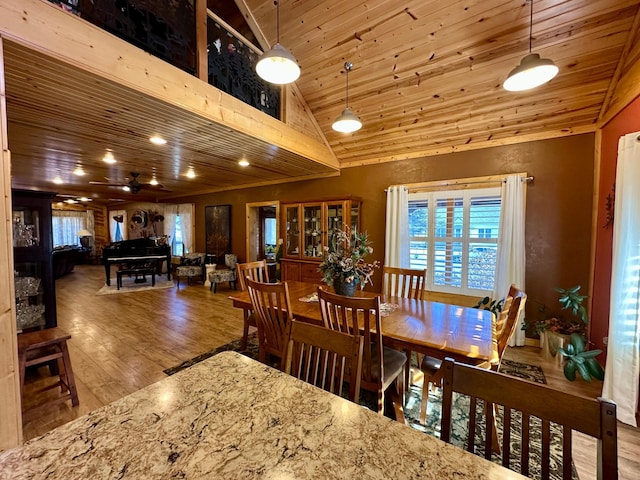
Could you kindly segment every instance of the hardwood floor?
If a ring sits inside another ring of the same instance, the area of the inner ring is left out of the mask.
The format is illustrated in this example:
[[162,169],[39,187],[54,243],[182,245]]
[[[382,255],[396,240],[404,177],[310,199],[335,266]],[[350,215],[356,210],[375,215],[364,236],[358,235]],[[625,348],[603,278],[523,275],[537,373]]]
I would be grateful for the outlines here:
[[[230,291],[227,284],[220,284],[216,295],[200,284],[171,289],[147,291],[126,294],[97,296],[96,292],[104,283],[104,269],[100,266],[78,265],[75,272],[56,280],[58,325],[72,335],[69,345],[80,401],[79,407],[71,407],[70,402],[35,412],[24,418],[24,436],[27,440],[166,377],[162,370],[242,336],[242,312],[233,308],[227,296]],[[557,363],[543,359],[536,347],[508,348],[505,357],[513,360],[540,365],[543,369],[549,385],[575,394],[596,397],[600,394],[601,382],[568,382]],[[619,468],[621,480],[640,480],[640,430],[619,424]],[[581,480],[595,478],[595,442],[577,434],[574,439],[574,456]],[[34,392],[52,381],[44,367],[37,372],[29,372],[24,402],[26,407],[34,404],[41,395]]]

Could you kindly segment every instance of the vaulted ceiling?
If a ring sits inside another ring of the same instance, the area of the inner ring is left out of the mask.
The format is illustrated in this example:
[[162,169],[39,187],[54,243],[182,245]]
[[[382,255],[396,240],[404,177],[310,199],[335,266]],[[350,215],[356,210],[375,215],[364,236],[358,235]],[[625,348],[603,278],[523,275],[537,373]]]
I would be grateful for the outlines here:
[[[303,135],[295,125],[282,126],[282,141],[272,142],[278,126],[258,113],[241,118],[238,112],[221,111],[230,122],[213,121],[206,114],[209,102],[191,103],[186,93],[171,104],[157,99],[133,80],[125,85],[80,64],[70,64],[41,48],[34,49],[9,22],[24,21],[32,28],[48,28],[35,23],[36,9],[56,10],[35,0],[25,0],[20,13],[10,0],[0,0],[0,33],[3,37],[9,147],[12,152],[12,182],[15,187],[50,190],[102,199],[164,200],[197,193],[335,174],[343,167],[396,160],[509,143],[594,131],[612,105],[622,101],[619,82],[640,65],[640,0],[539,0],[534,3],[532,51],[555,61],[561,72],[550,83],[529,92],[511,93],[501,87],[506,76],[529,51],[529,3],[523,0],[413,1],[281,0],[280,42],[292,51],[301,66],[301,76],[291,91],[311,115],[308,123],[315,129],[313,136]],[[262,47],[275,43],[276,19],[273,0],[235,0]],[[340,134],[330,129],[334,118],[345,108],[345,60],[355,65],[349,76],[349,106],[361,118],[364,128],[353,134]],[[146,184],[154,173],[169,192],[148,188],[133,197],[116,188],[92,185],[88,181],[125,183],[133,170],[140,173],[139,180]],[[161,89],[162,79],[152,79],[152,72],[141,72],[131,63],[129,75],[144,77]],[[169,143],[160,148],[149,143],[148,137],[160,133]],[[109,167],[101,160],[108,147],[119,162]],[[96,57],[109,56],[98,42],[90,44]],[[77,178],[70,172],[80,163],[88,174]],[[190,165],[198,175],[192,180],[184,175]],[[57,174],[64,178],[64,186],[50,183]],[[122,57],[135,48],[122,42]],[[243,157],[252,164],[244,169],[236,164]],[[216,96],[203,89],[205,99]]]

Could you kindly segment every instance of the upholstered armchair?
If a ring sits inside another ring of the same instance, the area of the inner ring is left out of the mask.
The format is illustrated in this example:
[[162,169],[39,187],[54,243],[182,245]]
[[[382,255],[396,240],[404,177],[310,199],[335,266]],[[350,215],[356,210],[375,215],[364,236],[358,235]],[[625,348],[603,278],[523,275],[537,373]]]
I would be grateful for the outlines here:
[[225,263],[226,269],[216,269],[209,273],[208,279],[210,283],[210,290],[216,293],[218,283],[229,282],[229,287],[236,289],[236,271],[237,255],[233,254],[225,254]]
[[185,276],[189,285],[191,278],[198,278],[202,281],[204,278],[205,266],[204,268],[205,258],[205,253],[186,253],[181,259],[180,265],[176,269],[176,277],[178,290],[180,285],[180,279]]

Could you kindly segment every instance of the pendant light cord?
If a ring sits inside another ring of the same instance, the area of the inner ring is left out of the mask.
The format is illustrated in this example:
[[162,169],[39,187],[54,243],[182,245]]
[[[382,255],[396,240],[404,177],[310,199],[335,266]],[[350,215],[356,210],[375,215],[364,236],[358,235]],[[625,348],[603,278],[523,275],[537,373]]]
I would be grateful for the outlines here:
[[276,43],[279,43],[279,0],[275,0],[277,13],[276,20]]
[[533,1],[535,0],[530,0],[531,4],[530,15],[530,23],[529,42],[529,53],[531,53],[532,49],[532,33],[533,13]]
[[349,62],[345,62],[344,66],[346,71],[346,108],[348,108],[348,81],[349,71],[351,70],[353,65]]

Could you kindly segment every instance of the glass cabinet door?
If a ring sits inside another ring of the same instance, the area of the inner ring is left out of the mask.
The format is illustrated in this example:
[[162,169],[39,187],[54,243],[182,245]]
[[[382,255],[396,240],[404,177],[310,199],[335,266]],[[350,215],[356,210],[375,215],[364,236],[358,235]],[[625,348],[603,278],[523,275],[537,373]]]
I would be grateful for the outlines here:
[[323,221],[321,204],[305,204],[303,207],[304,229],[302,258],[318,258],[322,256],[322,229]]
[[360,217],[360,202],[352,202],[350,209],[350,223],[353,236],[359,231]]
[[39,213],[37,209],[18,206],[13,208],[12,216],[13,220],[13,247],[31,247],[40,245],[40,228]]
[[285,207],[285,217],[286,221],[285,230],[285,244],[284,251],[287,256],[299,256],[299,238],[300,233],[299,216],[299,209],[298,205]]
[[21,262],[15,264],[14,278],[15,288],[17,330],[20,331],[27,329],[38,328],[45,326],[45,306],[43,297],[42,274],[42,266],[40,262]]
[[340,232],[344,228],[345,216],[345,209],[344,204],[341,200],[336,202],[329,202],[326,207],[327,229],[327,237],[326,241],[328,245],[331,242],[335,234]]

